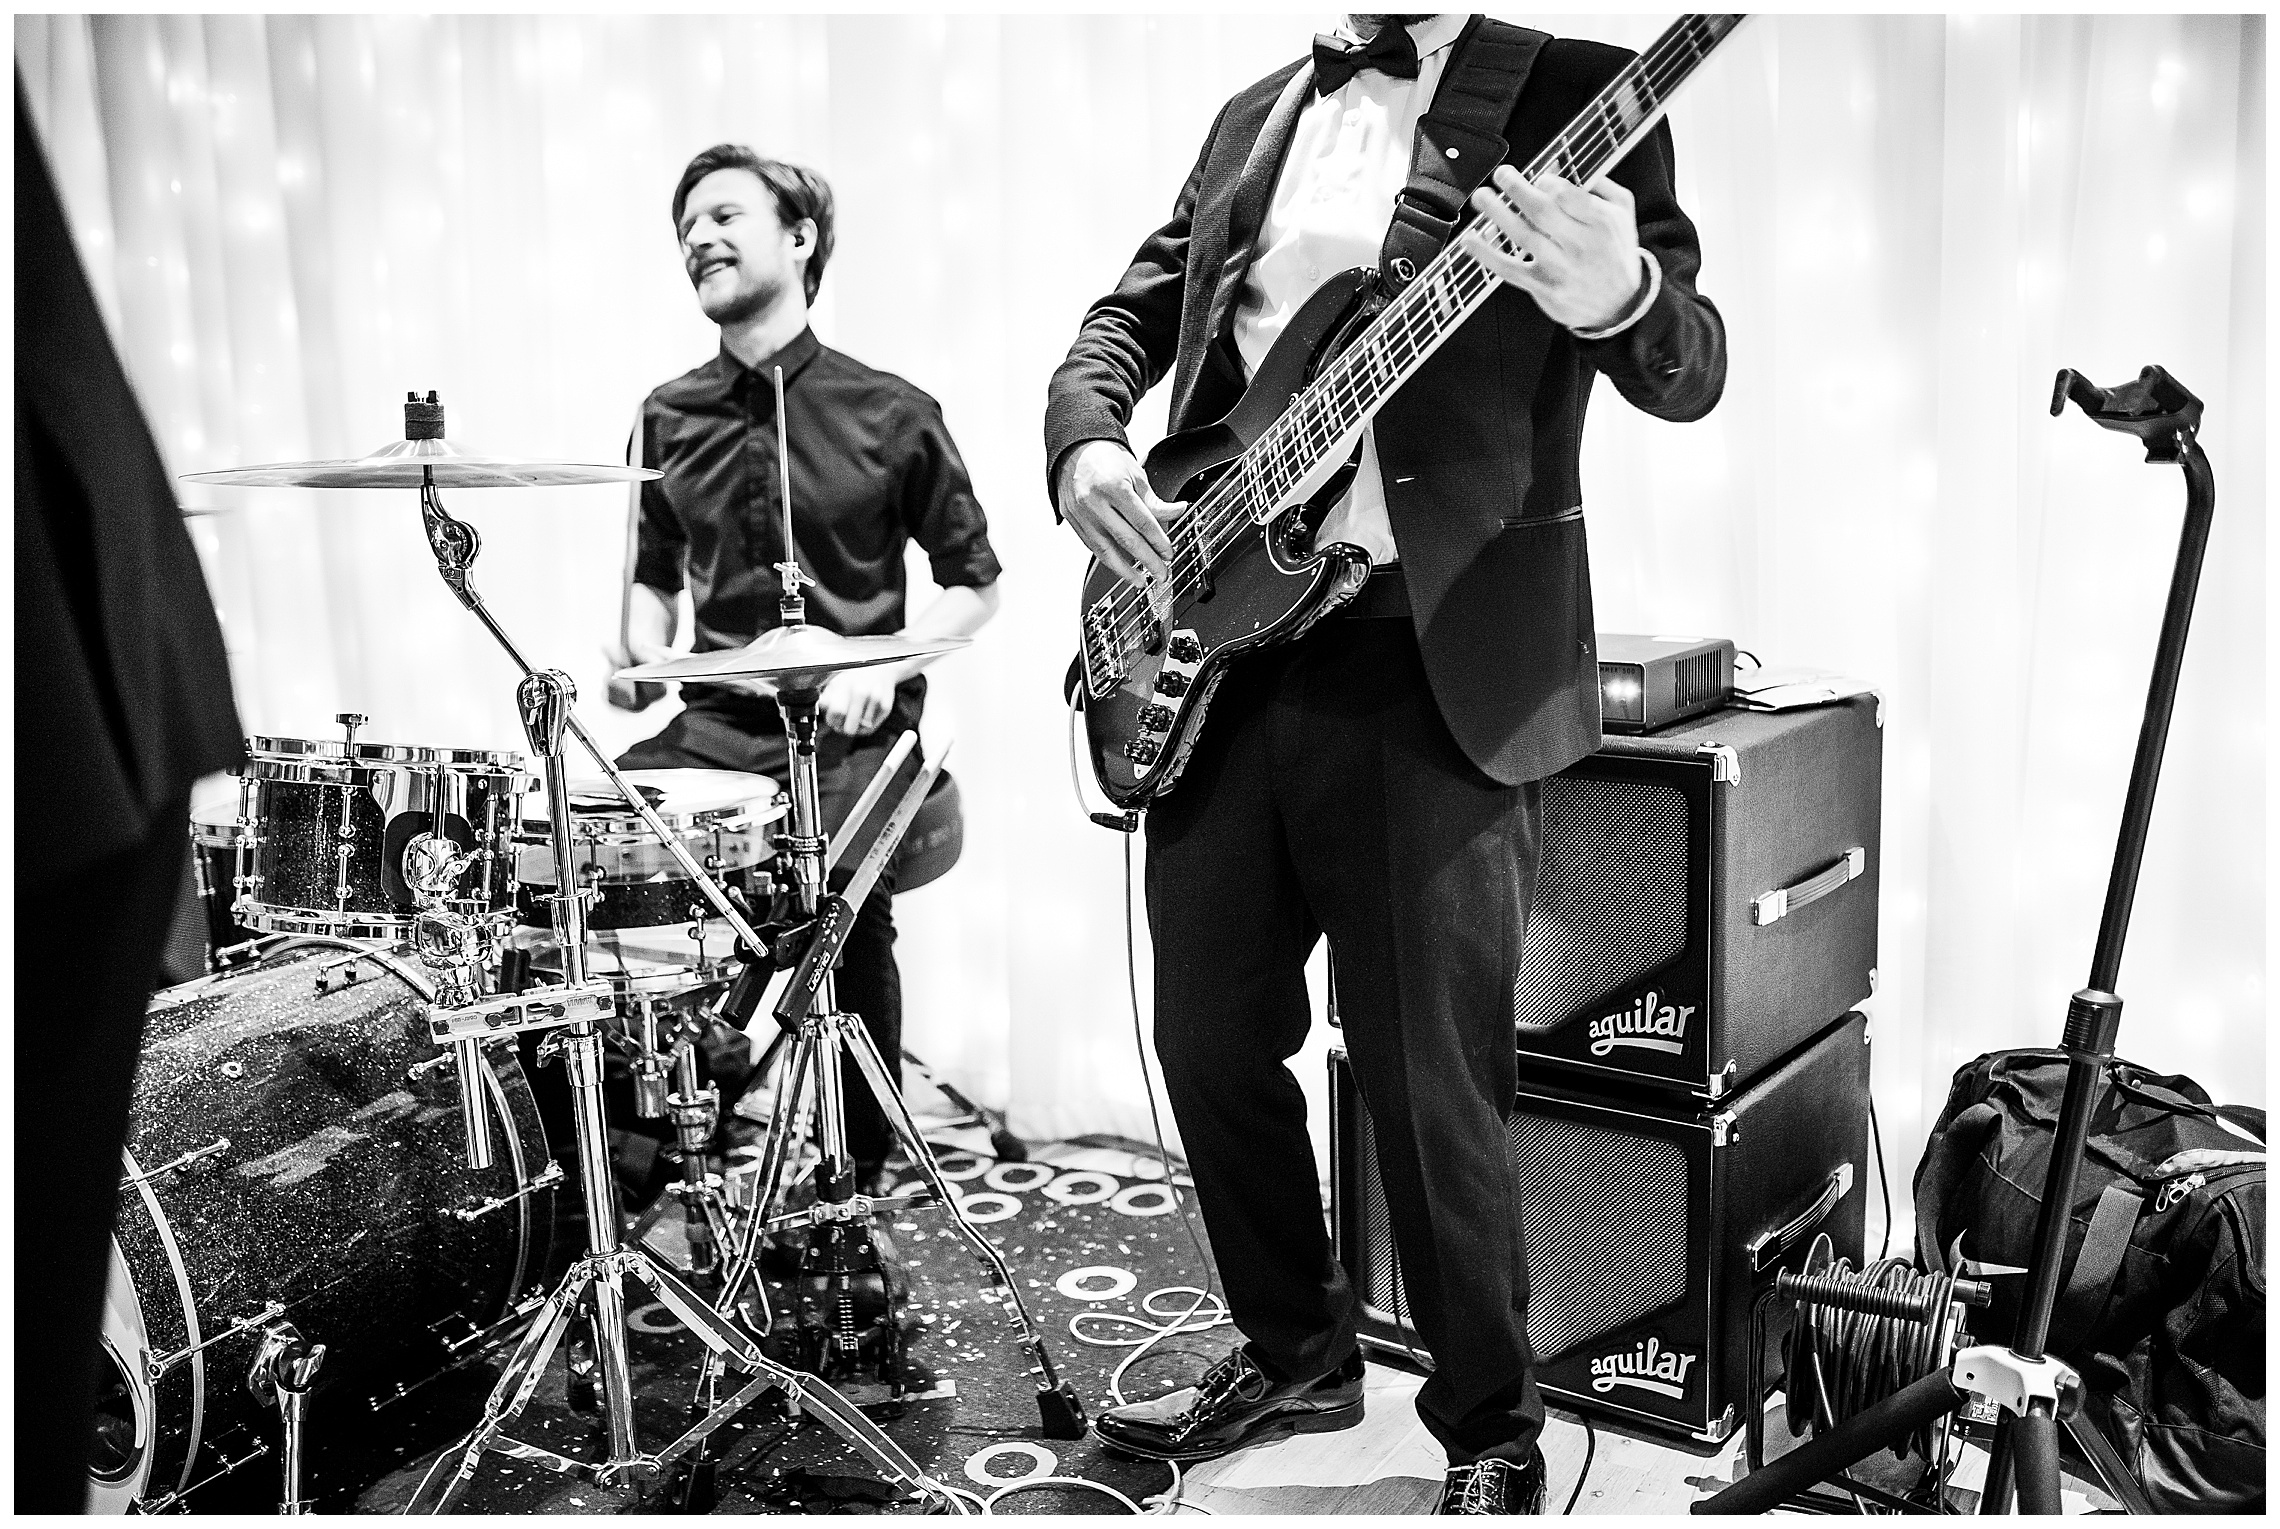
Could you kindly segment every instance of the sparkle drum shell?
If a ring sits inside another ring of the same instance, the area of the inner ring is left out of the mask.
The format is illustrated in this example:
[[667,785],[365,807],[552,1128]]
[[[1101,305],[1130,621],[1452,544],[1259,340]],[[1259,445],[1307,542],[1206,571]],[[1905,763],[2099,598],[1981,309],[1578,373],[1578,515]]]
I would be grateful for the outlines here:
[[383,1405],[510,1333],[517,1308],[554,1273],[554,1175],[532,1093],[511,1046],[491,1047],[485,1076],[495,1167],[467,1169],[453,1064],[427,1038],[425,975],[392,954],[324,939],[284,942],[249,965],[160,992],[148,1012],[119,1201],[104,1329],[91,1505],[97,1512],[161,1506],[264,1453],[237,1482],[274,1482],[279,1419],[248,1393],[247,1374],[261,1334],[231,1327],[271,1305],[325,1353],[310,1414],[310,1493],[326,1492],[328,1446],[353,1439]]
[[[586,914],[589,930],[657,928],[718,917],[716,911],[647,822],[620,798],[605,778],[572,782],[572,854],[580,881],[599,895]],[[751,890],[757,872],[774,854],[774,826],[790,805],[773,780],[761,775],[707,768],[621,771],[647,798],[679,843],[703,868],[727,884]],[[530,796],[518,838],[517,873],[521,919],[527,926],[551,927],[551,912],[542,900],[559,884],[544,794]]]
[[272,933],[394,940],[409,937],[417,914],[414,897],[401,872],[404,849],[421,833],[439,832],[479,858],[460,876],[452,903],[454,911],[510,922],[515,903],[513,833],[529,778],[518,753],[273,737],[254,737],[242,775],[240,850],[232,912],[245,924]]

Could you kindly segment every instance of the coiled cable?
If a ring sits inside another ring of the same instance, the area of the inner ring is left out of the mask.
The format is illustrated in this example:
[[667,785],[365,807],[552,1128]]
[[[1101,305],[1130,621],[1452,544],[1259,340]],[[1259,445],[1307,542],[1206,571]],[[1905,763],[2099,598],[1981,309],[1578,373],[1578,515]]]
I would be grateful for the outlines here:
[[[1918,1273],[1907,1260],[1884,1257],[1856,1271],[1846,1259],[1834,1258],[1832,1241],[1823,1233],[1810,1246],[1803,1273],[1781,1275],[1777,1293],[1798,1302],[1786,1346],[1789,1422],[1793,1431],[1835,1428],[1925,1376],[1948,1368],[1961,1332],[1956,1275]],[[1926,1426],[1895,1446],[1895,1454],[1935,1459],[1932,1430]]]

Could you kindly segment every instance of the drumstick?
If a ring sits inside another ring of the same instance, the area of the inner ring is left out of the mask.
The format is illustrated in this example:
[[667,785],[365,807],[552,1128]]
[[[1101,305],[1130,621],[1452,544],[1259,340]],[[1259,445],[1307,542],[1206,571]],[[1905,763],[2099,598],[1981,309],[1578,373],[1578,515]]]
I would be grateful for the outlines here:
[[[630,644],[631,591],[635,582],[638,558],[641,505],[641,483],[628,483],[628,508],[623,560],[619,638],[619,653],[630,663],[632,659]],[[627,453],[628,465],[640,465],[636,459],[641,455],[642,409],[637,406],[637,414]]]
[[827,849],[825,871],[827,877],[868,823],[879,800],[883,796],[905,760],[920,740],[916,729],[907,729],[898,738],[849,813]]

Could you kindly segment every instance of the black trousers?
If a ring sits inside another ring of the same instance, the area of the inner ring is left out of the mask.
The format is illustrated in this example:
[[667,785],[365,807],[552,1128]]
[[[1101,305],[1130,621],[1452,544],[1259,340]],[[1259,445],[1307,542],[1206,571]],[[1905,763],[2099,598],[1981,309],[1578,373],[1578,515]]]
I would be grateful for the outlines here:
[[110,1241],[143,1025],[188,853],[186,800],[162,812],[144,842],[72,875],[38,874],[33,826],[19,821],[16,944],[15,1249],[15,1510],[20,1513],[84,1512]]
[[[891,863],[859,911],[843,951],[834,986],[841,1008],[859,1016],[899,1089],[901,1077],[902,997],[892,907],[894,881]],[[788,743],[779,723],[771,731],[746,718],[692,707],[677,715],[657,736],[631,747],[616,762],[620,768],[725,768],[767,775],[784,787],[788,780]],[[894,738],[884,729],[859,740],[826,731],[818,740],[818,767],[826,834],[835,833],[883,761]],[[893,1149],[893,1136],[869,1086],[850,1062],[842,1072],[850,1152],[863,1173],[875,1172]]]
[[1538,787],[1497,785],[1461,754],[1431,698],[1408,619],[1330,619],[1299,642],[1238,662],[1221,686],[1183,780],[1148,813],[1146,892],[1155,952],[1157,1048],[1233,1317],[1267,1366],[1295,1380],[1331,1372],[1355,1350],[1356,1296],[1330,1249],[1300,1087],[1288,1068],[1312,1022],[1301,969],[1318,938],[1327,935],[1344,1040],[1372,1120],[1410,1311],[1438,1366],[1418,1394],[1418,1413],[1454,1462],[1527,1456],[1544,1420],[1526,1337],[1527,1275],[1505,1133],[1517,1089],[1512,996],[1538,855]]

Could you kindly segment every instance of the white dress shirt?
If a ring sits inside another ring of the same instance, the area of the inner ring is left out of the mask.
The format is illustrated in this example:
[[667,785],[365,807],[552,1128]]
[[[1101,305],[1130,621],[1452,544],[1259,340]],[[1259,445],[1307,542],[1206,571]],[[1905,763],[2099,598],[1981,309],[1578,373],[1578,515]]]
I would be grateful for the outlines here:
[[[1292,317],[1326,278],[1352,267],[1376,266],[1397,197],[1408,180],[1417,122],[1431,103],[1468,14],[1440,14],[1408,26],[1421,64],[1415,80],[1398,79],[1373,68],[1359,71],[1338,91],[1317,96],[1300,114],[1238,301],[1233,336],[1247,375],[1254,374]],[[1397,562],[1372,426],[1364,432],[1358,470],[1347,492],[1327,516],[1316,540],[1349,542],[1367,550],[1376,566]],[[1639,302],[1619,324],[1585,338],[1601,338],[1623,328],[1649,305]],[[1335,35],[1358,42],[1356,34],[1342,24]],[[1649,257],[1650,283],[1660,272]]]

